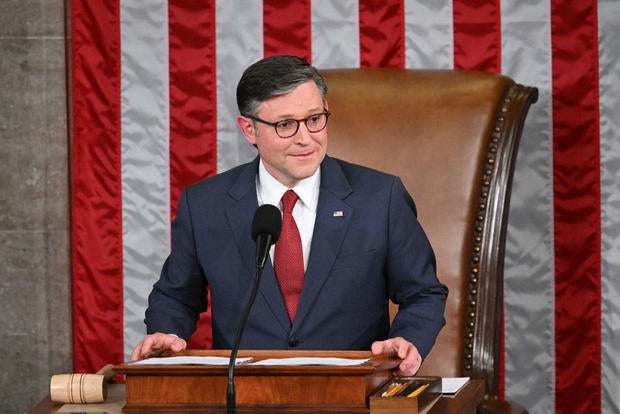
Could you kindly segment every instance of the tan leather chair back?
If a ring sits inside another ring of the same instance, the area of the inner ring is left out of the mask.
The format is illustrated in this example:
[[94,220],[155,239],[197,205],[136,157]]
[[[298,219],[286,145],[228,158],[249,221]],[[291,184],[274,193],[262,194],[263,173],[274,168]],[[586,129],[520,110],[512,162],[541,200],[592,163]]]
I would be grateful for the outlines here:
[[419,220],[427,233],[436,254],[438,277],[450,290],[446,312],[447,325],[440,334],[435,346],[423,364],[420,374],[454,377],[467,376],[486,379],[486,392],[492,396],[497,394],[499,350],[505,236],[511,181],[518,142],[529,105],[536,100],[536,89],[524,87],[503,76],[488,73],[441,70],[355,69],[322,71],[328,82],[328,102],[330,112],[328,154],[400,176],[416,202]]

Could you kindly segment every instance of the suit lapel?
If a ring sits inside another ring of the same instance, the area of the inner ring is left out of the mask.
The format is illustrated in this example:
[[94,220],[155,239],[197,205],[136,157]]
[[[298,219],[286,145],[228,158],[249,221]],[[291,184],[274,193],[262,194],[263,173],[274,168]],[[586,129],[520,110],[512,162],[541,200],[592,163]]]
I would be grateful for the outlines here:
[[[251,222],[258,205],[255,182],[258,166],[258,156],[254,161],[247,165],[229,191],[230,196],[239,202],[234,206],[226,211],[226,215],[242,259],[248,271],[245,275],[239,275],[244,285],[251,287],[254,280],[256,268],[255,262],[256,254],[256,245],[251,236]],[[269,259],[263,268],[259,289],[261,295],[284,330],[288,332],[290,328],[290,322],[279,287],[271,261]]]
[[294,323],[293,330],[302,323],[325,282],[329,276],[350,222],[354,210],[344,200],[352,191],[350,186],[340,167],[333,159],[326,157],[322,165],[321,176],[321,185],[310,255],[300,299]]

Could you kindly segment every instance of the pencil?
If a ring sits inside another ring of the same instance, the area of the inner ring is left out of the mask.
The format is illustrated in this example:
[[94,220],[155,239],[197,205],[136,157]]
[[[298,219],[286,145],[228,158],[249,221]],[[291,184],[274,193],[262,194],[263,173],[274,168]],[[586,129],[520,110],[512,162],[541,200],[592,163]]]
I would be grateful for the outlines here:
[[419,387],[415,390],[409,394],[408,393],[407,398],[412,398],[417,396],[418,395],[428,387],[430,385],[427,383]]
[[389,397],[393,395],[401,389],[404,384],[402,383],[394,383],[389,386],[389,387],[382,395],[382,397]]

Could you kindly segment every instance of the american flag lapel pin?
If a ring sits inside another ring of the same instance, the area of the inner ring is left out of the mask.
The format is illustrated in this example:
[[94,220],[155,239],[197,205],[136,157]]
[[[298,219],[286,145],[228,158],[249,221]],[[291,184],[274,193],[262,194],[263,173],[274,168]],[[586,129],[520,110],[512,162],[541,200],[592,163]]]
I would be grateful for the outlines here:
[[343,217],[344,215],[344,214],[342,210],[338,210],[333,212],[333,217]]

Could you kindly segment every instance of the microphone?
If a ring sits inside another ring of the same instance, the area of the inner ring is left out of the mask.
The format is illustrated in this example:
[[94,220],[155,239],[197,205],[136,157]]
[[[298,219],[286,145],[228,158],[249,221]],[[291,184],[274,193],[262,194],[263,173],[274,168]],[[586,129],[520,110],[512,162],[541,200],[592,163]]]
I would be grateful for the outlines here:
[[231,414],[235,412],[236,407],[234,383],[234,368],[241,339],[248,316],[257,294],[261,274],[269,252],[271,245],[275,243],[279,237],[282,225],[282,220],[280,211],[276,206],[269,204],[262,204],[256,211],[252,223],[252,237],[256,244],[256,270],[253,287],[250,298],[242,316],[237,332],[233,348],[231,351],[228,368],[227,399],[227,413]]
[[256,268],[263,268],[270,249],[271,245],[275,243],[279,237],[282,225],[282,220],[280,210],[272,204],[264,204],[256,210],[252,223],[252,237],[256,244]]

